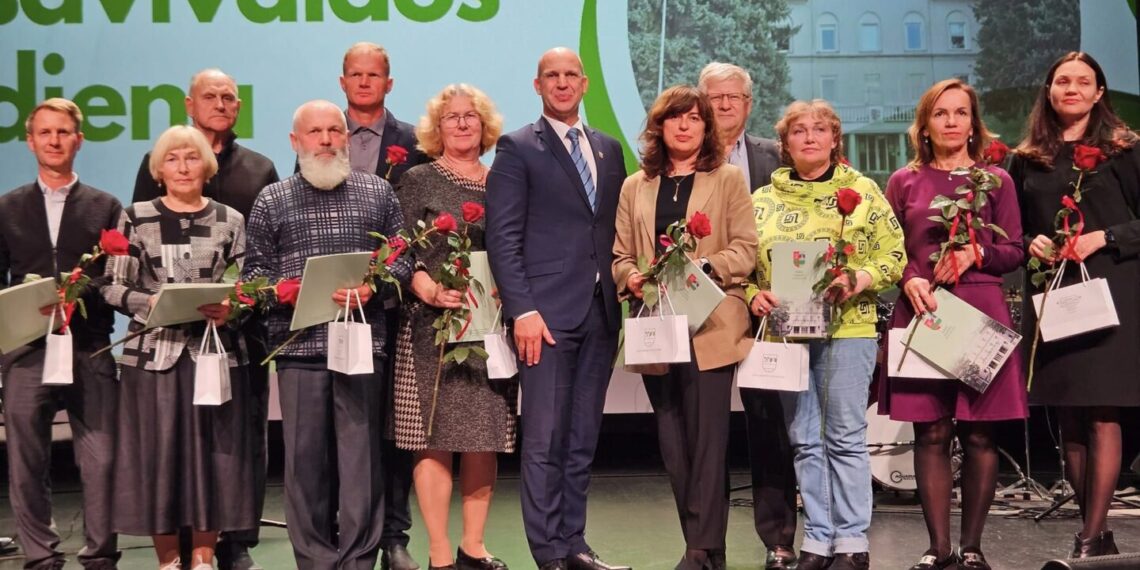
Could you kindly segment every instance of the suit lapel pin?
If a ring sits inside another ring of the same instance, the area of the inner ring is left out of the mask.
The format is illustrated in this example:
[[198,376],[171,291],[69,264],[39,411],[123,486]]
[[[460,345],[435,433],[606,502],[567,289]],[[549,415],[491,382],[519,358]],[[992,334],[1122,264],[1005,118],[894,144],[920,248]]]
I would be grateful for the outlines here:
[[600,151],[598,152],[598,156],[600,159],[604,159],[604,153]]

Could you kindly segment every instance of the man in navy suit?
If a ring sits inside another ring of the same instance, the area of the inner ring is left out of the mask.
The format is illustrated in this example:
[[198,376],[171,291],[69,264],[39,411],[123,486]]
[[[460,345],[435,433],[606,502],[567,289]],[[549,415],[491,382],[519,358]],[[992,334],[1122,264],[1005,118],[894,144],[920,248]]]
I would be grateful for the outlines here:
[[578,56],[567,48],[553,48],[541,57],[533,86],[543,102],[543,115],[539,120],[500,138],[486,188],[487,248],[506,316],[510,318],[520,361],[526,365],[520,371],[522,398],[521,496],[524,524],[532,555],[542,570],[605,570],[625,567],[604,564],[585,541],[586,503],[589,480],[621,319],[611,268],[617,204],[625,173],[622,147],[615,139],[582,125],[578,108],[589,83]]

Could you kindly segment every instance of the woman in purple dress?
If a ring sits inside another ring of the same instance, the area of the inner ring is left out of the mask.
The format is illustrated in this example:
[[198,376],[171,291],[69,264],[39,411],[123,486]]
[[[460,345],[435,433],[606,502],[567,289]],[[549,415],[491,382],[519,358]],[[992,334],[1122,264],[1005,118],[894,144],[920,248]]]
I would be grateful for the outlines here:
[[[955,78],[936,83],[920,99],[909,135],[918,157],[891,176],[885,194],[904,230],[908,263],[901,282],[903,293],[896,304],[891,323],[892,328],[905,328],[915,314],[938,308],[931,292],[936,287],[946,287],[960,298],[1006,326],[1013,326],[1002,290],[1003,275],[1018,268],[1024,260],[1019,209],[1013,184],[1005,170],[982,164],[983,152],[992,137],[981,120],[977,95],[971,87]],[[895,420],[915,423],[915,475],[931,545],[911,570],[943,569],[959,564],[959,568],[989,569],[980,548],[983,526],[996,488],[998,453],[993,437],[994,421],[1026,418],[1029,412],[1020,355],[1016,353],[1008,359],[984,394],[961,382],[888,377],[885,366],[880,375],[879,412]],[[1002,185],[993,191],[979,216],[1006,231],[1008,239],[985,228],[976,232],[977,251],[972,246],[951,251],[936,264],[930,258],[950,236],[942,224],[927,218],[938,213],[929,206],[937,194],[956,198],[955,189],[967,182],[967,177],[954,171],[976,166],[983,167],[999,177]],[[959,553],[952,551],[950,540],[950,503],[953,483],[949,448],[956,431],[967,457],[962,472],[962,517]]]

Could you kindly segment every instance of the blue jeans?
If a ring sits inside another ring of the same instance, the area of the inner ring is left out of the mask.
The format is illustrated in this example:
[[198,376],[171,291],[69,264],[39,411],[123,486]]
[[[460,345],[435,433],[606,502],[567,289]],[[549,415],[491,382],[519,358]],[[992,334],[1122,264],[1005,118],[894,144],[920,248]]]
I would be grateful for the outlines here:
[[825,556],[841,553],[867,552],[870,548],[867,536],[872,510],[872,498],[869,456],[866,445],[866,414],[869,386],[874,368],[877,342],[869,338],[816,340],[810,343],[810,374],[808,390],[804,392],[782,392],[781,398],[790,441],[794,454],[794,465],[805,512],[804,537],[801,550]]

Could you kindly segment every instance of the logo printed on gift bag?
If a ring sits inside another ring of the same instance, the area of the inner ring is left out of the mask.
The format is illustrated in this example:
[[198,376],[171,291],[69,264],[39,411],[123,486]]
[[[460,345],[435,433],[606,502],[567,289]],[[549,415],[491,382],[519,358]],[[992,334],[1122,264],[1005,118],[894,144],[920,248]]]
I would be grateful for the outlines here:
[[656,330],[645,330],[642,337],[643,345],[647,348],[651,348],[654,346],[656,339]]
[[761,366],[764,372],[771,373],[777,369],[779,364],[779,357],[777,354],[769,353],[764,353]]

